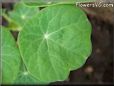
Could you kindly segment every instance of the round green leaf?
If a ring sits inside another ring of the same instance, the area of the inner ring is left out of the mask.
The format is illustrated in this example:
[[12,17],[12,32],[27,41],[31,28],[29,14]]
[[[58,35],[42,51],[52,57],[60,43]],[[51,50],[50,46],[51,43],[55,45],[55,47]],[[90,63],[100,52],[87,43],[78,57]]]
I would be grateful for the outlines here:
[[2,42],[0,49],[1,47],[1,55],[2,69],[2,84],[12,84],[17,76],[18,72],[19,72],[20,62],[20,54],[14,39],[11,34],[7,29],[2,27],[2,30],[0,27],[1,33],[0,31],[1,39],[1,44]]
[[81,9],[76,7],[72,5],[57,5],[55,6],[51,6],[43,9],[40,13],[35,16],[25,24],[24,28],[19,34],[18,42],[20,51],[25,64],[29,72],[30,73],[39,80],[40,80],[45,83],[59,81],[67,79],[68,76],[70,71],[79,68],[83,65],[90,54],[91,52],[91,39],[90,41],[91,33],[91,25],[88,20],[85,14]]

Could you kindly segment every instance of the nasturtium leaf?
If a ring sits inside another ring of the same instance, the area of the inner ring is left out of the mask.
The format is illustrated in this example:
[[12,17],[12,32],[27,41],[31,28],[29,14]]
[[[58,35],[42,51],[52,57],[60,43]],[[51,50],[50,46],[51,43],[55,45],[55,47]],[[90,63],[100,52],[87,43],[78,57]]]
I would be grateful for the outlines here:
[[20,72],[18,74],[17,78],[15,80],[14,84],[30,84],[28,85],[33,84],[31,85],[35,84],[38,84],[37,80],[38,81],[37,79],[36,79],[31,75],[29,73],[26,69],[26,68],[23,62],[21,63]]
[[19,72],[20,62],[20,54],[15,41],[12,35],[11,34],[6,28],[2,27],[1,29],[0,27],[1,33],[0,31],[1,39],[1,48],[0,46],[1,50],[1,55],[2,69],[2,84],[12,84],[17,76],[18,72]]
[[60,4],[75,4],[77,2],[83,2],[81,3],[89,2],[93,2],[97,0],[22,0],[26,3],[24,4],[35,6],[41,7],[53,5]]
[[15,84],[30,84],[28,85],[33,84],[31,85],[35,84],[38,84],[37,79],[36,79],[32,76],[31,75],[26,73],[27,72],[23,73],[23,72],[19,74],[15,81]]
[[[22,29],[21,25],[22,27],[25,23],[27,21],[33,16],[37,14],[39,11],[38,7],[34,7],[25,5],[23,2],[19,2],[14,5],[14,9],[13,10],[8,12],[9,18],[14,21],[15,21],[16,25],[20,25],[19,29],[18,27],[17,29],[21,30]],[[11,25],[8,26],[12,28],[12,23]],[[16,28],[15,26],[14,28]]]
[[39,80],[40,80],[45,83],[47,83],[64,80],[67,79],[68,76],[70,71],[80,68],[83,65],[90,54],[91,52],[91,39],[90,41],[91,33],[91,25],[87,18],[86,14],[79,8],[72,5],[56,5],[54,6],[50,6],[43,9],[35,16],[27,22],[25,24],[22,31],[20,31],[18,39],[19,48],[23,59],[26,65],[29,72]]

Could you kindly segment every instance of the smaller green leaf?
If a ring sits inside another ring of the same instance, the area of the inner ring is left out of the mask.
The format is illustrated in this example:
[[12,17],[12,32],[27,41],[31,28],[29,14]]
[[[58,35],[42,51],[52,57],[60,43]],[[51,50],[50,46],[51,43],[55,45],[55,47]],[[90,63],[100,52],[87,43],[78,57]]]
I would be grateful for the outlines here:
[[16,3],[14,6],[14,9],[13,10],[8,12],[8,16],[5,16],[8,21],[8,17],[10,19],[8,27],[13,30],[20,30],[18,31],[22,30],[22,28],[26,21],[32,17],[34,15],[36,15],[39,10],[38,7],[33,7],[27,6],[22,2],[18,2],[20,3]]
[[22,0],[26,3],[25,4],[33,6],[43,7],[52,5],[61,4],[75,4],[77,2],[83,2],[81,3],[89,2],[93,2],[97,0]]
[[0,82],[1,80],[3,85],[4,84],[13,84],[14,81],[17,76],[18,72],[19,72],[20,62],[20,53],[17,46],[15,41],[13,37],[9,31],[10,30],[6,30],[8,29],[3,27],[1,28],[0,29],[1,32],[0,33],[1,38],[0,36],[1,44],[0,49],[2,52],[0,54],[2,59],[1,60],[2,66],[1,70],[2,68],[2,80],[1,79]]
[[15,82],[15,84],[38,84],[36,79],[34,79],[31,75],[26,72],[22,73],[20,73]]
[[38,80],[33,77],[28,71],[26,68],[25,63],[24,65],[23,61],[21,61],[22,63],[21,62],[20,72],[19,72],[17,77],[14,83],[17,84],[38,84],[37,80],[38,82]]
[[[29,72],[25,64],[24,65],[24,61],[21,61],[20,73],[19,71],[17,78],[15,80],[14,84],[26,84],[30,85],[33,84],[31,85],[41,84],[41,83],[45,84],[45,83],[39,80]],[[47,84],[47,83],[46,82],[46,84]]]

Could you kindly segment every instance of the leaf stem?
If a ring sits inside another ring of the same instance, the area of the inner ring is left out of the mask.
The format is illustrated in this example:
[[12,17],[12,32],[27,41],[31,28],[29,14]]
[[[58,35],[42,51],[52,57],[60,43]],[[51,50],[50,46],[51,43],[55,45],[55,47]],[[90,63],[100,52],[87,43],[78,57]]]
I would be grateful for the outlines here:
[[6,22],[7,20],[9,24],[8,24],[7,28],[13,31],[19,31],[23,28],[14,22],[16,21],[13,21],[10,17],[9,18],[7,14],[3,13],[2,15],[6,20]]

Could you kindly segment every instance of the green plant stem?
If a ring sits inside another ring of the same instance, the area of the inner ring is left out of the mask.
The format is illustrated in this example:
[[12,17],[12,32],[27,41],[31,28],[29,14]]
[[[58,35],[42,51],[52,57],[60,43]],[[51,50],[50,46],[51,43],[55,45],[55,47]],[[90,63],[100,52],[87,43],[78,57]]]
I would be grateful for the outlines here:
[[7,14],[3,13],[2,15],[6,20],[8,22],[8,26],[6,27],[10,30],[15,31],[19,31],[23,28],[17,24],[9,17],[8,16]]

